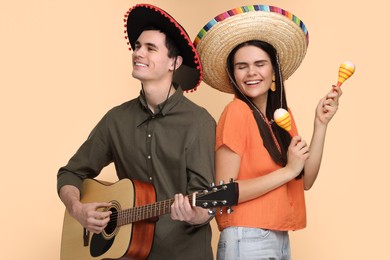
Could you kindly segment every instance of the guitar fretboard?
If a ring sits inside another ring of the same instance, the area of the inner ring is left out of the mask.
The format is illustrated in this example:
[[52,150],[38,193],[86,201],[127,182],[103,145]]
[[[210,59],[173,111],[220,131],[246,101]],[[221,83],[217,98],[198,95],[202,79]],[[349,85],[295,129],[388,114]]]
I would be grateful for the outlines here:
[[[168,199],[170,200],[165,200],[154,203],[118,211],[117,222],[117,226],[121,226],[126,225],[131,223],[148,219],[156,217],[167,214],[171,213],[171,206],[175,199]],[[186,197],[188,197],[191,202],[193,194]]]

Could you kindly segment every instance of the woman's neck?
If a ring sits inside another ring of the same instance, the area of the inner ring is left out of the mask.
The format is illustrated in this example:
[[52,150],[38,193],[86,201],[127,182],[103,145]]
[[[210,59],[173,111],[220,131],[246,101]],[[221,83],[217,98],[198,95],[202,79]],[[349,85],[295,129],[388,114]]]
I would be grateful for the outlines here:
[[267,96],[265,95],[260,97],[255,98],[251,98],[251,100],[255,106],[259,109],[259,111],[263,113],[264,116],[266,112],[267,102]]

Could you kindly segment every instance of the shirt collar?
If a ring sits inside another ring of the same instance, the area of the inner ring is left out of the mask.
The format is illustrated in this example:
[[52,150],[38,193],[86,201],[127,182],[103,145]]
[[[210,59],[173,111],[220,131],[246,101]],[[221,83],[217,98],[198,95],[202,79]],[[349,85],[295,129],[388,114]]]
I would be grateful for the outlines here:
[[[157,108],[155,114],[161,113],[164,116],[177,104],[183,95],[183,92],[180,86],[177,86],[176,89],[175,93],[168,98],[168,99],[157,105]],[[144,99],[144,94],[141,89],[140,93],[139,100],[142,105],[142,107],[152,115],[152,113],[148,107]],[[164,107],[164,104],[166,102],[168,103],[166,103]],[[160,110],[163,109],[162,111]]]
[[[159,117],[164,117],[180,100],[183,96],[183,92],[180,86],[177,86],[176,89],[175,93],[172,94],[168,99],[157,105],[157,111],[154,113],[148,108],[144,98],[144,94],[141,89],[140,94],[139,98],[138,96],[139,101],[142,106],[143,110],[149,113],[149,117],[139,124],[139,126],[145,123],[146,122]],[[167,103],[164,105],[165,101]]]

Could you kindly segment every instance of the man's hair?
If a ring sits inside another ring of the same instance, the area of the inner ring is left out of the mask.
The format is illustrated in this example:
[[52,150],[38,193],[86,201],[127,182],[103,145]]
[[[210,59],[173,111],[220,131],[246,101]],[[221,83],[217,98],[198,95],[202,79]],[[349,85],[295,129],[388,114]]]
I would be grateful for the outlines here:
[[155,26],[151,26],[144,27],[143,31],[151,31],[153,30],[158,31],[162,33],[166,36],[165,39],[165,44],[168,50],[168,57],[170,58],[174,58],[178,56],[180,56],[180,51],[173,39],[163,30]]

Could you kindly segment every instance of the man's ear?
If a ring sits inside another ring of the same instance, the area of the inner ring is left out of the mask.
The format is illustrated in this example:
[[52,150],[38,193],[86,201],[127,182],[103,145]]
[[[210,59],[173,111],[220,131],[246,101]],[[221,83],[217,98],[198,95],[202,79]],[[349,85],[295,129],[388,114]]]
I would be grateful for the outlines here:
[[[183,60],[182,56],[177,56],[176,58],[172,59],[172,64],[171,68],[172,70],[175,69],[177,70],[181,65],[183,61]],[[176,65],[175,67],[175,63],[176,61]]]

